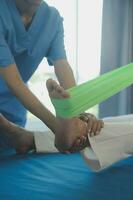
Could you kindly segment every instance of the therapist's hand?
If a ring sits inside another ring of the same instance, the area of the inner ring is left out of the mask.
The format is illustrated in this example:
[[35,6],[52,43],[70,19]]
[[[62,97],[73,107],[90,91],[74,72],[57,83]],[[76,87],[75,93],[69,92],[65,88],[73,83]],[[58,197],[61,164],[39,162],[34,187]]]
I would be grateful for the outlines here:
[[87,113],[83,113],[81,114],[80,114],[79,118],[87,124],[86,131],[87,129],[87,135],[85,136],[80,137],[79,139],[75,141],[75,143],[73,145],[66,153],[73,153],[78,152],[91,145],[90,144],[88,137],[88,134],[92,137],[96,135],[100,134],[101,129],[104,127],[104,123],[103,121],[96,118],[93,114]]
[[84,113],[80,115],[80,118],[76,117],[75,117],[71,119],[67,119],[59,118],[57,119],[58,123],[57,128],[55,134],[55,145],[58,150],[63,153],[73,153],[78,152],[82,150],[86,147],[90,145],[88,137],[88,134],[90,134],[90,136],[98,135],[103,127],[103,122],[102,120],[98,120],[94,115],[88,113]]
[[87,127],[87,123],[77,117],[71,118],[73,119],[69,119],[59,118],[58,116],[57,121],[57,128],[55,132],[55,145],[57,149],[61,152],[65,152],[71,148],[76,141],[77,141],[77,146],[81,147],[81,142],[83,146],[83,143],[86,142],[87,131],[88,131]]
[[104,123],[103,120],[99,119],[96,118],[93,114],[87,113],[84,113],[80,114],[79,118],[88,124],[87,125],[88,132],[90,136],[94,136],[100,134],[101,129],[104,127]]

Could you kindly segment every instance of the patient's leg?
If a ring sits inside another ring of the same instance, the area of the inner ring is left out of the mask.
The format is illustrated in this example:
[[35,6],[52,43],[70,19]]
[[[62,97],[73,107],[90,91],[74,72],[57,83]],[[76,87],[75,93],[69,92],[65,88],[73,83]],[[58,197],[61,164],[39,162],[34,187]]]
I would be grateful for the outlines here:
[[[126,116],[119,116],[119,120],[114,121],[116,120],[114,119],[118,117],[113,117],[112,120],[108,121],[104,120],[104,128],[102,129],[101,134],[95,137],[93,137],[89,138],[90,143],[91,145],[91,149],[87,148],[82,151],[82,154],[86,161],[92,169],[98,171],[107,167],[108,167],[114,163],[133,155],[133,115],[128,115]],[[128,118],[128,121],[123,121],[123,117],[126,119]]]
[[133,120],[133,114],[129,114],[127,115],[114,116],[110,117],[112,116],[108,117],[107,117],[103,119],[105,123],[106,122],[117,122],[115,123],[120,122],[132,122]]
[[26,130],[8,121],[5,117],[0,114],[0,138],[4,140],[5,143],[11,147],[15,148],[17,153],[26,153],[30,150],[35,149],[34,141],[34,137],[32,132]]
[[[79,118],[75,117],[70,119],[66,119],[58,117],[58,123],[59,129],[55,135],[55,141],[56,147],[60,150],[67,149],[73,146],[74,142],[77,141],[79,142],[79,149],[77,150],[80,150],[84,148],[87,145],[89,145],[89,141],[87,139],[87,143],[85,140],[84,144],[80,145],[80,138],[87,135],[87,127],[86,123],[80,120]],[[54,80],[50,79],[46,83],[50,98],[57,98],[61,99],[65,98],[69,98],[69,94],[59,85],[54,81]],[[81,146],[81,149],[80,148]]]

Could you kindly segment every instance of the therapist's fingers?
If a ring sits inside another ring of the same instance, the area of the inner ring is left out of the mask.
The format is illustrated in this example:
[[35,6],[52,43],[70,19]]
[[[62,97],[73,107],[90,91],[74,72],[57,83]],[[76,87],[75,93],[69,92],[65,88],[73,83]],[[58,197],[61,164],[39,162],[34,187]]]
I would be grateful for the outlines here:
[[90,136],[94,136],[94,129],[96,125],[95,124],[95,119],[92,118],[88,120],[88,132]]
[[101,129],[104,127],[104,123],[103,120],[99,120],[95,118],[92,118],[92,119],[88,121],[88,125],[90,128],[89,135],[92,137],[96,135],[100,134]]
[[75,143],[73,145],[69,150],[70,153],[76,153],[77,151],[77,146],[81,145],[80,144],[80,139],[77,139]]
[[101,121],[99,119],[97,122],[97,126],[95,131],[95,135],[99,135],[102,128],[101,125]]
[[77,140],[74,144],[71,150],[72,152],[72,153],[80,151],[84,146],[85,141],[85,137],[83,135],[81,138],[77,139]]
[[69,149],[70,153],[75,153],[80,151],[86,147],[88,143],[87,142],[88,139],[87,136],[82,136],[81,138],[77,139],[71,148]]
[[71,148],[64,152],[68,154],[77,152],[77,145],[78,147],[80,143],[80,139],[77,139]]
[[85,145],[87,138],[87,136],[83,136],[80,138],[80,142],[81,143],[77,144],[77,147],[81,146],[81,147]]
[[93,123],[91,131],[91,136],[97,135],[98,129],[98,121],[94,120]]
[[87,123],[87,134],[88,132],[90,136],[94,136],[96,133],[96,129],[95,131],[97,124],[97,119],[93,114],[87,113],[81,113],[79,117],[81,120]]
[[98,120],[97,131],[96,135],[97,133],[97,135],[100,134],[101,131],[104,126],[104,124],[103,120]]
[[103,120],[99,120],[101,124],[101,128],[104,128],[104,121]]
[[96,120],[96,118],[93,114],[89,113],[81,113],[79,117],[82,121],[88,122],[88,120],[92,119],[90,118],[95,118]]
[[87,122],[89,117],[86,113],[81,113],[83,114],[80,114],[79,118],[83,121]]
[[104,126],[104,124],[103,120],[95,120],[93,123],[93,125],[91,131],[92,131],[91,136],[99,135],[101,131],[101,130]]

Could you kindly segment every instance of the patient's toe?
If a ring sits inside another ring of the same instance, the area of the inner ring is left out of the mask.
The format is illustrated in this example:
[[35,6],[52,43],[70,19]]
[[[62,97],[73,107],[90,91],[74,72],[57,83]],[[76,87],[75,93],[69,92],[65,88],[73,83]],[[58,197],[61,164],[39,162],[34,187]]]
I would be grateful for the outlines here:
[[69,97],[69,93],[68,92],[64,90],[64,88],[60,86],[57,82],[51,79],[48,79],[46,83],[47,88],[49,93],[49,96],[52,98],[59,98],[57,99],[68,98]]

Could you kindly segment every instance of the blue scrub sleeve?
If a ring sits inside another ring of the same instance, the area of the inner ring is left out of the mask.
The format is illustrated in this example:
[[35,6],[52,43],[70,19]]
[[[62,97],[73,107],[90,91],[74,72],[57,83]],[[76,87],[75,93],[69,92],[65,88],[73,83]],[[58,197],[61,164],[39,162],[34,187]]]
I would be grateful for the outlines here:
[[4,34],[0,32],[0,67],[5,67],[11,64],[14,64],[15,63],[14,58],[6,41],[4,37]]
[[66,59],[66,54],[64,42],[64,31],[63,22],[63,18],[60,18],[60,20],[57,31],[51,44],[49,51],[48,50],[47,60],[49,64],[49,65],[53,66],[54,62],[61,59]]
[[14,64],[15,63],[14,58],[12,55],[12,54],[8,45],[5,38],[5,34],[1,18],[0,19],[0,67],[5,67],[11,64]]

